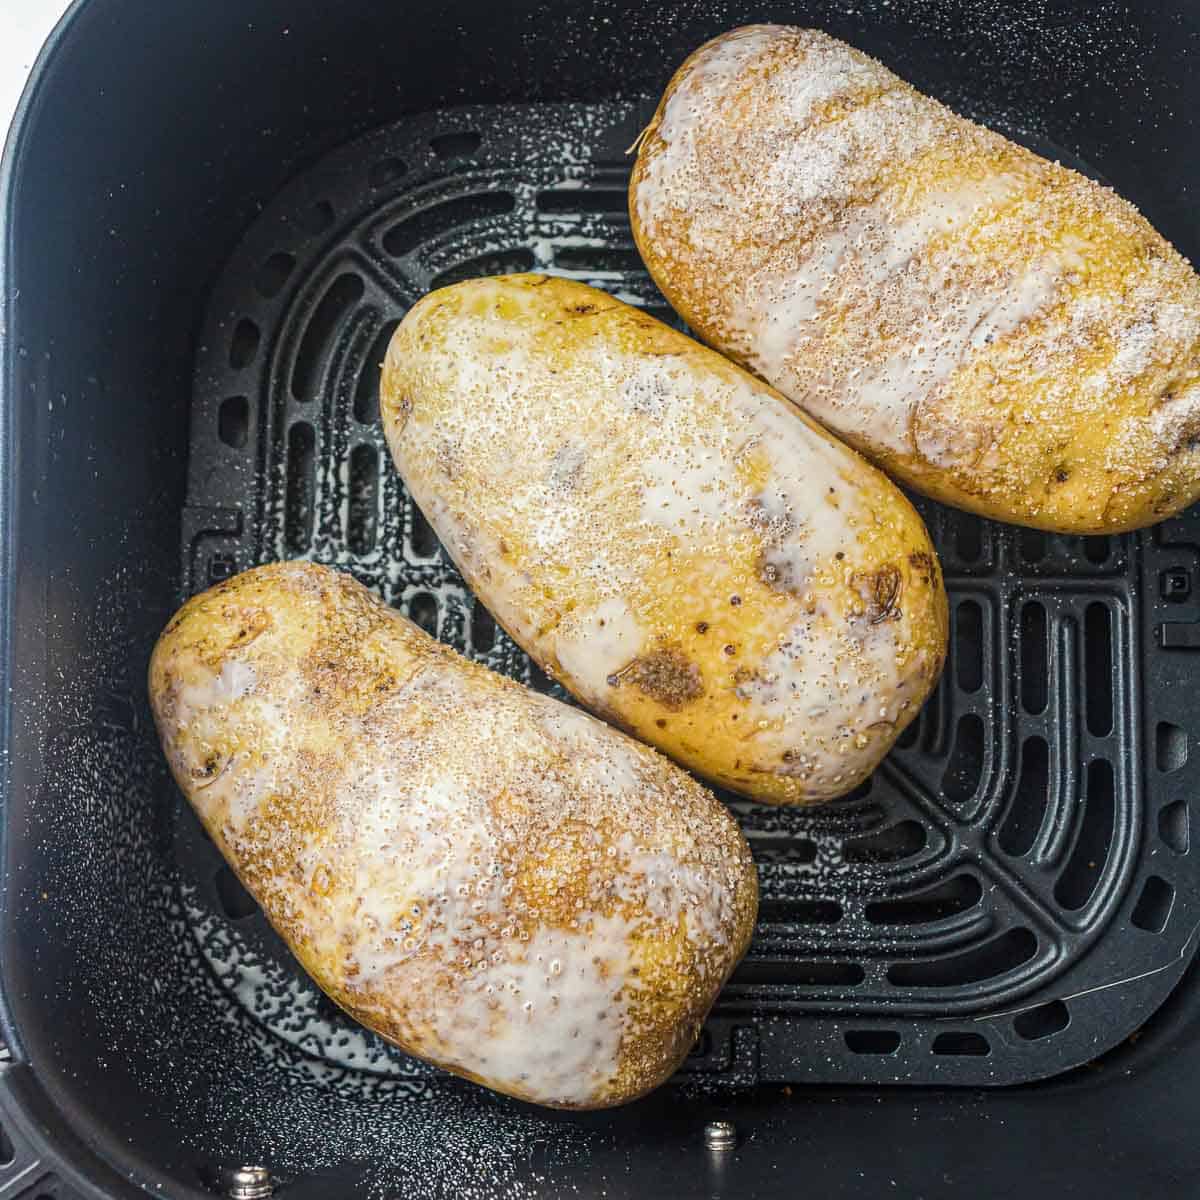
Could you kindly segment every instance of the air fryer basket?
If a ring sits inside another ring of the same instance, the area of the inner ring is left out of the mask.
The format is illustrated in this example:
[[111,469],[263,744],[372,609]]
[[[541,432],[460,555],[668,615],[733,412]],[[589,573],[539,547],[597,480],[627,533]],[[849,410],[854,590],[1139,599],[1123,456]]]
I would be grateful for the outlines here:
[[[82,0],[43,57],[7,153],[4,181],[4,642],[8,683],[2,973],[8,1065],[0,1067],[0,1195],[202,1194],[222,1164],[263,1163],[291,1195],[790,1194],[800,1179],[829,1196],[872,1191],[1064,1194],[1128,1177],[1130,1193],[1197,1179],[1187,1067],[1200,1060],[1189,964],[1200,930],[1200,875],[1188,841],[1198,769],[1191,694],[1200,639],[1200,514],[1111,540],[1056,537],[1004,527],[922,502],[952,593],[952,652],[941,687],[870,784],[839,805],[805,814],[728,799],[754,846],[764,899],[754,945],[673,1084],[625,1112],[566,1117],[501,1099],[412,1061],[347,1021],[304,977],[209,843],[165,774],[149,723],[143,678],[152,639],[180,598],[253,563],[300,555],[346,568],[446,642],[538,688],[551,687],[465,589],[390,465],[378,426],[377,368],[389,333],[428,288],[477,274],[539,269],[582,278],[675,321],[640,266],[625,213],[626,153],[674,66],[704,38],[748,19],[812,23],[851,40],[959,109],[1117,186],[1187,254],[1200,247],[1192,206],[1200,14],[1161,8],[920,0],[739,10],[735,4],[410,7],[257,3],[225,12],[171,12],[132,0]],[[710,1156],[699,1133],[714,1115],[738,1123],[740,1149]],[[1097,1152],[1087,1159],[1048,1133],[1068,1124]]]

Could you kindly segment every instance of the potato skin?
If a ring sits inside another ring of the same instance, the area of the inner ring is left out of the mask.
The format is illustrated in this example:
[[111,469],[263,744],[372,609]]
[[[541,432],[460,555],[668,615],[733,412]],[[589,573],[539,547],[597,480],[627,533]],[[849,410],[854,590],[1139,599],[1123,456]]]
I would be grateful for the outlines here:
[[824,801],[849,791],[872,771],[925,699],[942,666],[946,635],[946,602],[937,560],[921,520],[892,483],[761,382],[673,329],[597,290],[567,280],[528,275],[475,280],[437,291],[416,304],[398,328],[385,359],[380,402],[388,443],[405,482],[468,581],[512,636],[585,704],[713,781],[762,802],[796,804]]
[[686,1055],[717,992],[748,945],[756,915],[758,883],[748,848],[734,821],[709,792],[661,756],[582,713],[504,679],[434,641],[350,578],[325,567],[293,562],[250,570],[190,600],[165,628],[150,662],[150,697],[163,746],[175,778],[232,867],[313,979],[354,1018],[407,1051],[503,1093],[562,1108],[598,1108],[626,1102],[662,1083]]
[[1134,208],[1111,191],[954,114],[858,51],[820,32],[784,26],[753,26],[729,32],[698,49],[675,74],[641,143],[628,194],[635,240],[652,275],[673,305],[706,342],[758,373],[895,477],[944,502],[994,518],[1057,531],[1099,534],[1138,528],[1182,510],[1200,496],[1200,278]]

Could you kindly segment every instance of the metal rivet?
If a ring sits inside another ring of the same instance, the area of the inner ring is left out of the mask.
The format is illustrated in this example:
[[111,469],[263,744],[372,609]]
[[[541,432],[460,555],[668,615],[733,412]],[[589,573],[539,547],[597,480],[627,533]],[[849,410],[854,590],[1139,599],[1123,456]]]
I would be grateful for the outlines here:
[[734,1149],[738,1143],[736,1126],[730,1121],[711,1121],[704,1127],[704,1139],[706,1147],[710,1150],[719,1151],[726,1151]]
[[218,1172],[218,1182],[221,1189],[231,1200],[267,1200],[274,1194],[274,1184],[266,1167],[253,1165],[244,1165],[235,1167],[223,1168]]

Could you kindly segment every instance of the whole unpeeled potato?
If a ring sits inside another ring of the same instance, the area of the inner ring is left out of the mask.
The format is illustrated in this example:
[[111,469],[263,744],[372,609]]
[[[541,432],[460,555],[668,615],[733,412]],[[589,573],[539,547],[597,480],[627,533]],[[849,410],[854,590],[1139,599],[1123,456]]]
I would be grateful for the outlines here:
[[584,714],[504,679],[435,642],[347,576],[311,564],[293,563],[250,570],[190,600],[166,627],[154,651],[148,683],[159,734],[174,776],[227,860],[312,978],[355,1019],[415,1055],[509,1095],[571,1109],[621,1104],[662,1083],[686,1056],[721,985],[747,948],[757,909],[756,878],[748,847],[732,819],[711,794],[663,757]]
[[713,781],[758,800],[802,805],[848,792],[871,772],[921,706],[941,670],[946,642],[946,601],[937,559],[919,516],[890,481],[765,384],[677,331],[595,289],[566,280],[529,275],[474,280],[433,292],[411,309],[393,337],[384,366],[380,403],[389,447],[408,487],[470,584],[512,636],[585,704]]
[[641,143],[628,197],[636,242],[655,281],[692,328],[708,343],[753,370],[892,475],[940,500],[991,517],[1064,532],[1101,533],[1137,528],[1178,512],[1200,497],[1200,280],[1185,259],[1116,193],[949,111],[864,54],[818,31],[763,24],[733,31],[702,46],[676,72]]

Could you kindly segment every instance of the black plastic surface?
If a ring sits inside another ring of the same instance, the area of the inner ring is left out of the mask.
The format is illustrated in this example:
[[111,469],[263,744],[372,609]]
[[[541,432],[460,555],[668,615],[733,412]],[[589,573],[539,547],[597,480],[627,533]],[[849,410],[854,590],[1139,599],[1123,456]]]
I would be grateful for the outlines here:
[[[1010,604],[1028,591],[1054,619],[1074,616],[1084,652],[1065,676],[1087,727],[1087,604],[1117,612],[1113,734],[1089,730],[1068,762],[1104,758],[1141,807],[1113,799],[1138,837],[1109,874],[1124,881],[1107,920],[1059,937],[1080,951],[1049,992],[1068,994],[1074,969],[1113,986],[1067,1001],[1068,1026],[1053,1003],[1021,1022],[1064,1048],[1078,1028],[1108,1032],[1113,1012],[1149,1021],[1140,1037],[1060,1080],[1006,1089],[769,1086],[817,1057],[760,1017],[762,1001],[718,1019],[738,1069],[711,1083],[703,1069],[623,1112],[578,1116],[551,1115],[403,1071],[377,1046],[352,1063],[331,1064],[325,1015],[290,1031],[264,1024],[228,984],[222,929],[246,928],[243,982],[269,990],[294,986],[210,876],[201,887],[147,718],[143,671],[153,639],[191,579],[178,568],[189,450],[205,429],[238,437],[239,410],[202,412],[191,404],[218,278],[257,215],[290,179],[364,132],[449,106],[653,96],[685,54],[704,38],[749,18],[815,23],[870,50],[925,89],[1027,140],[1057,145],[1099,170],[1190,256],[1200,251],[1195,115],[1200,109],[1200,15],[1191,4],[879,0],[749,8],[726,2],[384,5],[371,1],[164,5],[154,0],[83,0],[38,67],[0,171],[4,242],[0,243],[0,649],[5,683],[0,988],[10,1064],[0,1066],[0,1120],[15,1148],[13,1166],[0,1168],[0,1194],[36,1196],[42,1182],[17,1174],[32,1158],[79,1195],[198,1195],[217,1162],[264,1162],[287,1181],[285,1195],[706,1195],[951,1196],[1193,1195],[1200,1187],[1200,1153],[1195,1144],[1200,1033],[1191,974],[1159,1013],[1187,933],[1151,873],[1188,903],[1189,821],[1195,816],[1200,543],[1194,516],[1122,544],[1102,563],[1056,543],[1038,563],[1013,533],[996,534],[988,557],[954,563],[956,586],[995,621],[980,692],[963,687],[957,670],[943,713],[967,712],[999,676],[995,717],[976,707],[995,750],[1036,735],[1034,715],[1019,707],[1021,625]],[[803,1015],[812,1045],[839,1038],[917,1058],[919,1016],[845,1018],[828,1011]],[[945,1023],[946,1062],[978,1079],[969,1033],[1001,1027],[964,1013]],[[260,513],[202,519],[192,532],[232,536],[237,553],[259,554]],[[728,1158],[710,1158],[699,1140],[704,1119],[735,1119],[744,1141]],[[900,893],[916,884],[902,862],[862,868],[864,877]],[[942,780],[921,736],[901,759],[932,789]],[[1132,944],[1130,926],[1143,938],[1145,974],[1127,956],[1106,965],[1103,946]],[[816,921],[785,952],[833,958]],[[864,1053],[843,1057],[858,1080],[884,1077]],[[1052,896],[1060,874],[1049,870],[1030,895]],[[1019,850],[1030,833],[1018,820],[1004,836]],[[1038,1059],[1037,1039],[1012,1045]],[[830,985],[797,987],[818,1001]]]

